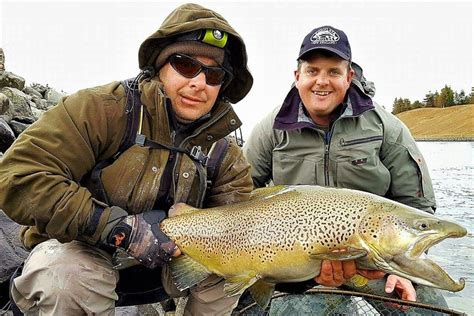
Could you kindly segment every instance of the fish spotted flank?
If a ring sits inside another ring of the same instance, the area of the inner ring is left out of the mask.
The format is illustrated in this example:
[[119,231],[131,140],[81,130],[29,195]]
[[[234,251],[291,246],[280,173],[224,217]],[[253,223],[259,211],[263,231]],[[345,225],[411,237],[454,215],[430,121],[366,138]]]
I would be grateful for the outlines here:
[[[195,209],[183,204],[176,204],[171,212],[179,215],[164,220],[161,225],[163,232],[173,239],[185,255],[175,258],[170,265],[178,289],[187,289],[213,273],[226,278],[225,290],[228,295],[240,294],[248,288],[260,306],[265,307],[269,302],[276,283],[308,280],[319,274],[322,260],[356,260],[359,268],[376,269],[408,278],[416,283],[458,292],[464,287],[464,279],[456,282],[438,265],[424,256],[424,252],[433,245],[446,238],[463,236],[468,232],[461,226],[399,203],[365,192],[346,189],[311,186],[279,186],[255,190],[250,201],[237,204],[207,209]],[[343,248],[349,249],[344,252],[332,252]]]

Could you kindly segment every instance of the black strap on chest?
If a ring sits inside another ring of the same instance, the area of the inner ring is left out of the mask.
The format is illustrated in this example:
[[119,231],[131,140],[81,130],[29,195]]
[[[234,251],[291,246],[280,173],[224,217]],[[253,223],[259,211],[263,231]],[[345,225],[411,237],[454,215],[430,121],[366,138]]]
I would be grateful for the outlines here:
[[140,116],[140,110],[141,106],[140,93],[138,87],[138,82],[132,79],[128,79],[121,82],[124,87],[127,101],[125,112],[127,115],[127,122],[126,129],[117,152],[114,156],[115,161],[120,155],[134,144],[138,129],[139,122]]
[[107,159],[99,161],[89,173],[82,178],[81,184],[88,188],[94,198],[110,205],[109,200],[102,183],[101,176],[102,170],[113,163],[121,154],[133,145],[138,128],[141,102],[136,80],[128,79],[121,82],[124,87],[127,100],[125,111],[127,118],[126,129],[118,149],[116,153],[111,157]]
[[209,195],[209,192],[215,182],[219,169],[221,165],[229,147],[229,139],[226,137],[221,139],[215,143],[214,148],[210,154],[209,161],[207,167],[207,179],[206,196]]

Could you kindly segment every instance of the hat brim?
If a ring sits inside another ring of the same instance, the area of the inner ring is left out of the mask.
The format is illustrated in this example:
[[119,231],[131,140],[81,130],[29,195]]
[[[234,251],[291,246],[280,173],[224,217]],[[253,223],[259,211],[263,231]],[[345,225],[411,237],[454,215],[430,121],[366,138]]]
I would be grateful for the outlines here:
[[333,53],[337,55],[343,59],[347,61],[351,61],[350,57],[345,54],[339,50],[331,48],[332,47],[314,47],[305,51],[299,55],[298,59],[304,59],[304,57],[303,56],[310,52],[317,50],[325,50]]

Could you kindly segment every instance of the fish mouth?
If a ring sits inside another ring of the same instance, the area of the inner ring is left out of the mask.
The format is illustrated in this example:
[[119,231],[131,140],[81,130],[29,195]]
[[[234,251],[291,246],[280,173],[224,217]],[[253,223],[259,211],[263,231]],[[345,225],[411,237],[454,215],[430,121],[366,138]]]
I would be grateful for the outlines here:
[[459,238],[464,236],[467,234],[467,230],[460,226],[456,224],[458,226],[463,229],[452,231],[441,236],[438,232],[427,234],[423,236],[416,242],[412,246],[409,250],[409,257],[416,258],[420,256],[424,253],[430,248],[444,240],[448,238]]
[[465,286],[465,278],[460,278],[458,282],[451,278],[446,271],[433,261],[427,258],[408,259],[407,257],[395,257],[390,265],[393,269],[393,273],[409,279],[418,284],[424,285],[454,292],[461,291]]
[[420,237],[407,252],[393,257],[391,266],[394,270],[393,273],[407,278],[419,284],[425,285],[455,292],[462,290],[465,285],[465,278],[460,278],[458,283],[450,277],[446,271],[433,261],[427,258],[425,252],[433,246],[448,238],[459,238],[466,235],[467,231],[464,227],[452,222],[443,222],[444,230],[440,231],[428,232]]

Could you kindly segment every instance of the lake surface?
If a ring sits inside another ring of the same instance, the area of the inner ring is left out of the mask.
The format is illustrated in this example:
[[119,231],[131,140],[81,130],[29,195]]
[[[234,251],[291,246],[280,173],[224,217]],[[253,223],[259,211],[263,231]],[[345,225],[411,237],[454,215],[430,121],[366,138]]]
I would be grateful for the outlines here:
[[433,183],[437,204],[436,215],[442,218],[453,220],[467,228],[468,235],[460,239],[448,239],[433,247],[429,252],[429,257],[439,264],[457,281],[461,276],[466,279],[466,286],[462,291],[455,293],[447,291],[442,291],[451,309],[474,315],[474,198],[474,166],[473,162],[474,152],[474,142],[418,142],[419,147],[428,165]]

